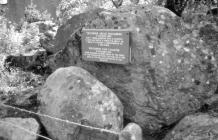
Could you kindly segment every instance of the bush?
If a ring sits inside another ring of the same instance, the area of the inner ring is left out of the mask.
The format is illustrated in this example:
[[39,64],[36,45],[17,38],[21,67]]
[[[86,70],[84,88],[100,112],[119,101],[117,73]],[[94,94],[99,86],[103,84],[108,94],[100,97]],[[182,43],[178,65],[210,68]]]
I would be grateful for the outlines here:
[[36,5],[31,2],[31,4],[26,7],[25,10],[25,21],[28,21],[26,22],[31,23],[41,21],[51,20],[51,15],[46,11],[40,12],[40,11],[36,9]]
[[16,55],[22,54],[28,52],[32,50],[39,49],[40,45],[39,41],[39,37],[40,35],[39,30],[36,24],[33,24],[33,25],[26,22],[24,22],[20,30],[16,30],[16,25],[13,24],[7,21],[4,17],[0,17],[1,22],[0,23],[0,53],[11,55],[11,54]]
[[21,26],[23,27],[19,30],[20,31],[16,30],[16,24],[13,24],[6,19],[5,17],[1,16],[0,17],[0,98],[3,96],[10,96],[11,94],[15,94],[20,93],[23,91],[34,88],[34,86],[41,82],[40,78],[43,78],[30,72],[25,72],[20,69],[16,68],[6,68],[4,63],[6,56],[11,55],[20,55],[26,52],[27,51],[34,49],[38,49],[39,45],[39,29],[35,26],[37,25],[32,25],[26,22]]

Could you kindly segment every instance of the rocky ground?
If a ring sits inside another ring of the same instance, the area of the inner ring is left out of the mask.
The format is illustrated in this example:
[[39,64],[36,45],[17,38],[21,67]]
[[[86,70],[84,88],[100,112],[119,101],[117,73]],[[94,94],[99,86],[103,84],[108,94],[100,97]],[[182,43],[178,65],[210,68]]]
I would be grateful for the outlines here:
[[[91,5],[87,1],[79,2],[63,0],[57,8],[58,22],[46,20],[40,16],[33,17],[30,11],[21,25],[13,25],[1,15],[0,38],[1,53],[0,58],[0,103],[6,104],[58,118],[71,121],[120,133],[120,135],[93,130],[21,111],[0,105],[0,139],[13,140],[20,140],[20,137],[27,140],[43,139],[9,125],[14,124],[33,132],[41,134],[54,140],[66,140],[70,139],[81,140],[188,140],[210,139],[214,140],[218,139],[217,131],[218,103],[217,87],[218,79],[218,55],[217,51],[218,43],[218,17],[207,14],[207,10],[202,6],[193,12],[191,8],[185,9],[182,19],[164,7],[143,4],[140,0],[139,4],[128,2],[118,9],[105,7],[104,3]],[[90,29],[128,29],[131,33],[130,39],[131,55],[131,63],[124,65],[83,61],[81,51],[81,36],[83,28]],[[72,3],[76,5],[70,7]]]

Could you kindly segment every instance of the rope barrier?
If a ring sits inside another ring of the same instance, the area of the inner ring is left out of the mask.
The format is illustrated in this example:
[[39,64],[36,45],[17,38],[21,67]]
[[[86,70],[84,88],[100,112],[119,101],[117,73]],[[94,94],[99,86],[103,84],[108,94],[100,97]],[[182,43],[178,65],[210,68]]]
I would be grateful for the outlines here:
[[47,140],[53,140],[49,138],[39,134],[35,133],[24,128],[20,126],[7,122],[1,121],[0,119],[0,123],[2,123],[8,125],[13,126],[28,133],[39,137],[43,138]]
[[119,135],[120,133],[115,131],[104,129],[96,127],[85,125],[78,123],[66,120],[65,120],[58,118],[43,114],[39,113],[34,113],[36,112],[29,111],[25,109],[23,109],[16,107],[4,104],[5,103],[0,103],[0,106],[4,106],[4,107],[13,109],[18,110],[22,112],[26,112],[27,113],[36,115],[42,117],[48,118],[62,122],[69,124],[75,125],[78,126],[85,128],[91,129],[92,130],[96,130],[102,132],[110,133],[115,135]]

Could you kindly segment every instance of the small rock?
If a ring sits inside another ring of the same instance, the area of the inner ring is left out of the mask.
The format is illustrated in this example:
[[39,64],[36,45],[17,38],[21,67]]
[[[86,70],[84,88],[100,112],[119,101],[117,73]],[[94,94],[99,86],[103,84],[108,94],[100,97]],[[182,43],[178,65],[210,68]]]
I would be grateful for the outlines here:
[[18,118],[6,118],[4,119],[0,119],[0,139],[3,138],[3,140],[36,140],[37,138],[37,136],[27,132],[19,128],[22,128],[32,132],[36,134],[40,131],[39,130],[40,127],[36,120],[32,118],[24,118],[26,119]]
[[142,134],[142,130],[140,126],[134,123],[131,123],[127,125],[121,132],[119,140],[141,140],[143,139],[142,136],[143,138]]
[[[115,94],[109,89],[100,82],[93,77],[93,76],[83,69],[78,67],[69,67],[65,68],[61,68],[57,70],[51,75],[47,79],[45,84],[40,93],[39,98],[41,105],[39,108],[40,113],[46,114],[54,117],[79,123],[90,126],[117,131],[119,132],[122,127],[123,117],[123,108],[122,104]],[[64,140],[70,139],[83,140],[114,140],[118,137],[112,134],[89,129],[75,125],[56,121],[51,119],[41,118],[41,120],[45,127],[48,132],[53,139]]]

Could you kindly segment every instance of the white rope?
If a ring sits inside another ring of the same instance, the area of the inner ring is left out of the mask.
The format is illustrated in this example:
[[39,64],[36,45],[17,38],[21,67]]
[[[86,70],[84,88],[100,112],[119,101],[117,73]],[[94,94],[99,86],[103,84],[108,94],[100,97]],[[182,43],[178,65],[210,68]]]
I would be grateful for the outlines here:
[[96,130],[102,132],[110,133],[115,135],[119,135],[121,133],[110,130],[100,128],[89,126],[74,122],[66,120],[65,120],[58,118],[43,114],[39,113],[37,113],[23,109],[16,107],[8,105],[1,103],[0,105],[4,106],[5,107],[10,108],[24,112],[31,114],[33,114],[43,117],[48,118],[62,122],[70,124],[75,125],[86,128],[93,130]]
[[35,133],[24,128],[20,126],[7,122],[1,121],[0,119],[0,123],[1,123],[15,127],[28,133],[39,137],[43,138],[47,140],[53,140],[49,138],[39,134]]

